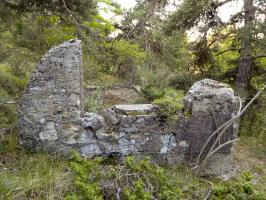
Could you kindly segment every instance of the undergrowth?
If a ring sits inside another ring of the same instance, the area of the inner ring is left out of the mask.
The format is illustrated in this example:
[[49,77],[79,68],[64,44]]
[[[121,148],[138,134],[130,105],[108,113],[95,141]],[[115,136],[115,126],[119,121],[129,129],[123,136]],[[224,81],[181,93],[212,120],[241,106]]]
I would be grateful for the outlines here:
[[252,175],[248,172],[243,172],[241,176],[237,179],[220,183],[217,184],[214,188],[212,192],[211,199],[216,200],[266,200],[266,193],[258,191],[256,187],[252,181],[253,181],[253,179]]
[[74,184],[76,192],[68,195],[65,199],[86,199],[90,200],[111,199],[138,200],[142,199],[146,200],[155,199],[167,199],[171,200],[180,199],[189,199],[196,196],[200,198],[200,187],[202,184],[191,175],[188,170],[181,176],[181,168],[167,168],[154,164],[147,158],[140,161],[135,160],[133,157],[128,157],[123,164],[118,164],[101,159],[89,160],[81,157],[76,153],[74,153],[70,166],[74,174]]
[[163,96],[159,98],[154,100],[153,103],[160,106],[160,110],[162,114],[168,118],[170,120],[176,120],[178,115],[176,114],[182,109],[184,105],[183,106],[184,91],[182,90],[166,89],[164,92]]
[[63,199],[66,192],[70,190],[71,186],[71,173],[67,169],[67,162],[56,157],[54,157],[44,154],[31,154],[24,152],[17,152],[15,153],[7,153],[0,156],[0,199],[7,200],[15,199],[19,200],[28,199],[55,199]]
[[264,186],[265,182],[266,172],[263,166],[254,167],[246,172],[236,176],[230,180],[214,180],[210,179],[206,181],[199,177],[195,177],[191,171],[185,166],[172,167],[160,166],[151,162],[148,158],[141,160],[137,160],[132,157],[126,158],[123,163],[117,163],[115,159],[108,158],[86,159],[73,152],[72,160],[65,160],[55,156],[51,156],[44,153],[33,153],[27,152],[20,148],[16,140],[12,141],[12,135],[2,146],[0,153],[0,199],[35,199],[44,199],[87,200],[115,199],[128,200],[138,200],[142,199],[147,200],[154,199],[167,200],[186,199],[184,200],[199,199],[205,199],[209,194],[209,199],[220,200],[226,199],[245,200],[265,200],[266,195]]
[[252,177],[251,172],[245,171],[239,176],[226,181],[208,179],[208,181],[194,176],[190,170],[183,166],[175,167],[171,168],[154,164],[148,158],[138,161],[132,157],[127,157],[121,165],[104,159],[89,160],[81,157],[75,152],[70,165],[74,175],[74,181],[75,192],[67,195],[66,200],[86,199],[91,200],[113,199],[132,200],[145,200],[158,199],[162,200],[195,199],[202,199],[206,198],[216,200],[266,200],[266,194],[263,190],[259,188],[255,178]]

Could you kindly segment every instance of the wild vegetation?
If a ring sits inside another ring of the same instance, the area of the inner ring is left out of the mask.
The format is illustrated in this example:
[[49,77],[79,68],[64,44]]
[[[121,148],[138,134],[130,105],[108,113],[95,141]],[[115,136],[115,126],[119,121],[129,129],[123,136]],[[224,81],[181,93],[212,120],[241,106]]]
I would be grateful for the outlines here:
[[[162,113],[171,120],[175,120],[175,114],[182,106],[181,98],[194,82],[203,78],[210,78],[230,84],[246,104],[266,81],[266,5],[265,0],[243,0],[243,9],[233,15],[225,22],[219,14],[219,9],[234,0],[184,0],[173,6],[172,12],[166,9],[173,1],[167,0],[137,0],[136,6],[129,10],[124,10],[113,0],[0,0],[0,199],[162,199],[255,199],[266,199],[265,189],[266,181],[266,93],[262,92],[261,96],[251,105],[241,120],[240,139],[236,147],[236,171],[233,179],[206,179],[195,177],[190,169],[184,166],[173,168],[155,165],[148,160],[139,161],[129,158],[121,165],[111,158],[106,159],[86,160],[74,154],[72,160],[66,160],[54,155],[28,152],[19,145],[17,121],[17,103],[26,85],[30,75],[42,55],[54,46],[72,38],[81,38],[83,43],[84,86],[101,86],[95,94],[87,98],[85,108],[90,111],[96,112],[105,107],[102,97],[102,88],[117,86],[128,87],[139,86],[140,97],[136,102],[153,102],[161,106]],[[99,12],[106,9],[124,17],[120,22],[103,18]],[[198,29],[198,37],[192,40],[187,33],[193,29]],[[107,5],[104,9],[100,5]]]

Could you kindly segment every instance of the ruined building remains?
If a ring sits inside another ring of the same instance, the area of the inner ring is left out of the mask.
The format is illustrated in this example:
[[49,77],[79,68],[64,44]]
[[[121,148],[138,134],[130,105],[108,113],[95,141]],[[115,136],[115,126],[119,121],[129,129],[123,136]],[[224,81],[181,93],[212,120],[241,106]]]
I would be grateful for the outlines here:
[[[97,156],[113,156],[122,160],[125,156],[132,155],[140,159],[149,155],[153,161],[172,165],[187,162],[194,163],[206,141],[215,130],[235,115],[237,108],[237,99],[232,89],[227,85],[208,79],[196,82],[188,92],[184,99],[184,108],[179,121],[175,123],[168,123],[160,114],[158,106],[150,104],[122,105],[116,105],[100,114],[92,113],[84,113],[83,106],[84,102],[82,64],[82,45],[80,40],[71,40],[58,46],[54,47],[44,56],[31,76],[27,87],[19,103],[20,142],[26,147],[35,151],[47,151],[51,153],[57,153],[68,156],[71,150],[76,150],[83,156],[90,158]],[[215,153],[206,165],[205,171],[209,174],[221,174],[230,169],[232,154],[232,144],[228,144]],[[235,122],[223,134],[219,140],[220,145],[235,138],[237,127]],[[202,155],[206,154],[212,143],[217,137],[217,135],[211,139]]]

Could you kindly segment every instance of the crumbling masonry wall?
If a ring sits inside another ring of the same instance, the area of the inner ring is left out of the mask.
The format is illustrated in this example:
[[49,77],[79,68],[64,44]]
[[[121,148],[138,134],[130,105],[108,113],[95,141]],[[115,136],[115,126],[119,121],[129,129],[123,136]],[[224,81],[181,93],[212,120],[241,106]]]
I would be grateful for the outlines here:
[[[83,113],[83,107],[82,48],[81,40],[71,40],[53,48],[41,59],[36,69],[31,75],[29,83],[19,104],[19,118],[20,141],[26,147],[35,151],[43,150],[66,155],[73,149],[77,150],[80,154],[89,158],[97,156],[116,156],[119,160],[131,154],[141,159],[146,156],[150,156],[155,161],[159,163],[176,164],[183,162],[194,162],[206,140],[215,130],[234,115],[237,109],[235,93],[229,86],[210,79],[205,79],[194,84],[184,99],[185,105],[181,120],[175,124],[168,124],[160,114],[158,106],[149,104],[131,105],[116,105],[104,111],[102,115],[94,113]],[[229,169],[232,157],[232,143],[222,148],[214,155],[206,168],[207,174],[220,174]],[[236,122],[221,137],[221,143],[234,139],[237,128]],[[211,147],[207,146],[206,151]]]

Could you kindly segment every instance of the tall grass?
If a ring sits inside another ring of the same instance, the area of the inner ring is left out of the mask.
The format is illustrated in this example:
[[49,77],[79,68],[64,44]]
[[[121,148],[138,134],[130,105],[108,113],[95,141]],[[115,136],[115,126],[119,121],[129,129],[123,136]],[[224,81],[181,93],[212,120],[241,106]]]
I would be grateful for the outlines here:
[[54,157],[44,154],[32,154],[28,153],[21,151],[23,152],[10,153],[6,153],[0,156],[0,199],[16,199],[20,200],[27,199],[64,199],[65,193],[71,190],[71,174],[67,168],[67,162],[58,158]]

